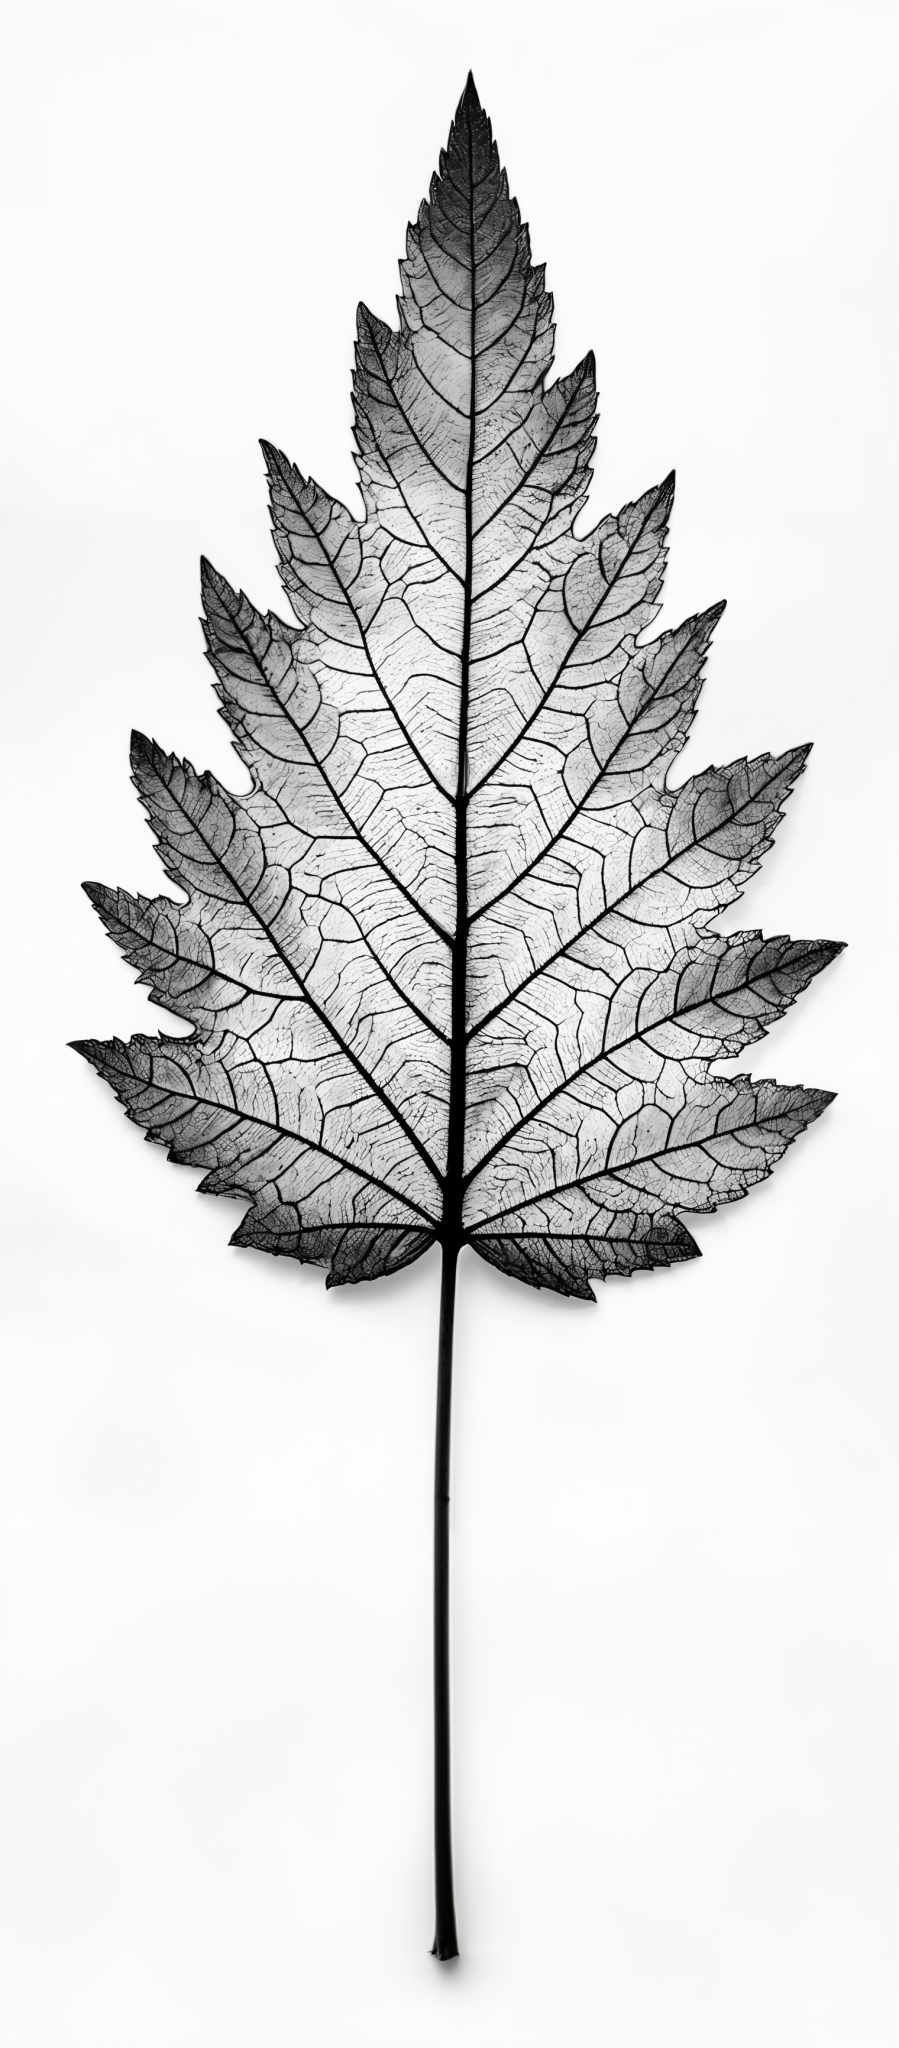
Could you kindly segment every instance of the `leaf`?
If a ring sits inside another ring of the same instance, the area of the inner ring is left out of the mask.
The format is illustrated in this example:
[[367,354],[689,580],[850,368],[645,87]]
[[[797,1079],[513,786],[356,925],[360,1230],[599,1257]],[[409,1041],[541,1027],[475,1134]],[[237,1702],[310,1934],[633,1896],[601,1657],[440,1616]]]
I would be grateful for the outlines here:
[[839,947],[718,928],[764,858],[808,751],[804,746],[669,781],[692,726],[720,603],[650,638],[659,607],[674,486],[672,474],[580,536],[594,449],[594,357],[552,383],[552,304],[470,78],[426,202],[408,232],[397,330],[360,307],[354,390],[361,519],[264,442],[274,535],[292,623],[262,611],[206,562],[202,575],[206,643],[220,704],[251,787],[240,797],[136,735],[132,771],[167,874],[184,901],[86,885],[103,922],[157,1002],[193,1027],[192,1036],[84,1042],[80,1047],[148,1137],[203,1175],[202,1190],[246,1203],[233,1243],[325,1265],[330,1284],[379,1278],[443,1244],[435,1494],[435,1786],[438,1956],[456,1954],[450,1849],[446,1512],[455,1266],[462,1243],[515,1279],[590,1299],[593,1281],[686,1261],[699,1250],[682,1219],[745,1196],[832,1098],[826,1092],[716,1071],[775,1021]]
[[839,948],[713,930],[768,848],[806,749],[707,771],[670,790],[667,777],[690,730],[720,604],[649,640],[662,586],[673,476],[579,538],[573,528],[589,487],[595,416],[594,358],[551,384],[552,306],[472,84],[467,87],[429,195],[408,235],[397,332],[360,307],[355,390],[361,521],[264,443],[280,569],[296,623],[265,614],[204,563],[205,634],[219,699],[253,788],[241,798],[136,735],[132,768],[167,873],[187,903],[87,887],[108,929],[157,1001],[194,1026],[194,1037],[82,1045],[137,1122],[178,1161],[206,1169],[202,1189],[250,1202],[233,1242],[328,1265],[331,1282],[378,1277],[453,1234],[514,1277],[589,1297],[591,1281],[696,1255],[679,1215],[742,1196],[829,1099],[823,1092],[709,1079],[710,1063],[756,1039]]

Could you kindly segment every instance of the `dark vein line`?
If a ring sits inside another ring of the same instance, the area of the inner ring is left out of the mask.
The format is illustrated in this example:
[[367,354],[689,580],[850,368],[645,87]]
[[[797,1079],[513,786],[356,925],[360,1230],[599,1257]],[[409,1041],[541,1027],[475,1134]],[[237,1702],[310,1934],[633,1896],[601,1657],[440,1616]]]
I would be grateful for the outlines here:
[[[177,964],[194,967],[207,978],[215,976],[249,995],[256,995],[279,1004],[293,998],[262,988],[252,988],[248,983],[225,970],[215,958],[214,949],[210,962],[197,960],[191,955],[166,947],[156,935],[144,936],[136,925],[127,923],[117,911],[110,913],[126,938],[155,949]],[[316,896],[314,892],[303,890],[302,894],[309,900],[332,904],[354,923],[359,940],[376,968],[401,1001],[424,1027],[443,1044],[449,1045],[449,1038],[405,991],[376,952],[354,913],[342,899]],[[155,913],[156,903],[165,904],[165,916],[171,919],[173,913],[183,913],[186,907],[167,897],[147,900]],[[272,799],[288,823],[288,817],[281,804]],[[193,988],[185,992],[184,1002],[191,998],[195,992]],[[140,897],[125,900],[136,902],[142,908]],[[328,941],[332,946],[343,942]]]
[[[499,1243],[506,1240],[515,1245],[532,1239],[578,1243],[612,1244],[617,1248],[654,1243],[658,1237],[664,1245],[671,1244],[671,1237],[657,1230],[651,1230],[641,1235],[614,1236],[591,1228],[583,1232],[557,1231],[548,1224],[546,1228],[511,1232],[500,1231],[485,1233],[491,1242]],[[468,1240],[473,1241],[482,1228],[481,1224],[475,1224],[466,1229],[465,1235]]]
[[[730,997],[752,988],[757,982],[773,979],[770,965],[758,966],[757,959],[751,961],[741,980],[732,984],[723,994],[716,992],[714,982],[701,998],[677,1008],[677,1003],[683,972],[679,975],[672,1002],[667,1012],[647,1025],[639,1025],[620,1039],[607,1044],[576,1068],[512,1124],[470,1170],[465,1179],[466,1188],[497,1154],[534,1118],[542,1114],[554,1100],[571,1088],[592,1070],[636,1042],[650,1043],[655,1032],[672,1023],[678,1023],[695,1012],[716,1005],[724,1007],[724,996]],[[727,1054],[719,1042],[714,1052],[691,1055],[708,1063]],[[722,955],[716,965],[716,974],[726,956]],[[733,1055],[743,1047],[733,1046]],[[788,995],[787,1008],[792,999]]]
[[[570,394],[546,438],[537,450],[532,461],[504,498],[492,511],[477,529],[477,538],[481,538],[493,522],[525,487],[555,440],[583,389],[584,381],[583,375],[576,388]],[[576,458],[580,455],[581,449],[578,443],[574,451]],[[572,480],[570,474],[566,481]]]
[[[479,1231],[492,1222],[504,1219],[518,1210],[558,1196],[602,1179],[611,1179],[628,1188],[634,1185],[628,1176],[636,1167],[666,1159],[676,1153],[691,1150],[704,1151],[709,1144],[723,1137],[739,1136],[742,1132],[763,1130],[783,1120],[782,1115],[776,1114],[767,1118],[755,1117],[740,1125],[728,1125],[723,1131],[716,1128],[699,1137],[659,1148],[634,1158],[621,1168],[604,1167],[582,1174],[571,1180],[524,1196],[468,1226],[469,1231]],[[672,1202],[674,1208],[682,1207],[695,1213],[695,1207],[686,1199]]]
[[[262,681],[281,713],[301,740],[314,770],[319,774],[338,810],[349,826],[352,837],[381,869],[389,881],[400,893],[411,907],[447,946],[451,945],[451,937],[443,926],[415,897],[368,839],[328,775],[319,756],[313,749],[307,733],[294,716],[290,706],[278,692],[267,675],[247,633],[236,617],[229,610],[229,614],[253,659]],[[242,729],[252,738],[242,709],[240,715]],[[264,752],[272,752],[266,745]]]
[[[518,732],[491,766],[472,787],[469,798],[474,797],[493,776],[520,744],[542,711],[565,670],[569,666],[573,653],[591,629],[607,599],[628,566],[660,501],[662,493],[660,488],[611,580],[605,583],[600,595],[583,625],[578,629],[560,664],[537,704]],[[481,592],[479,599],[488,593]]]
[[466,408],[458,406],[452,401],[435,385],[426,372],[414,350],[414,339],[411,328],[409,344],[412,353],[416,371],[422,381],[440,403],[448,410],[467,422],[468,418],[468,412]]
[[422,440],[404,407],[400,399],[395,385],[391,378],[373,330],[367,322],[370,341],[380,367],[384,381],[396,407],[413,441],[423,454],[431,469],[448,487],[458,494],[462,494],[463,486],[454,480],[437,462]]
[[[393,1118],[440,1185],[441,1175],[426,1147],[400,1111],[369,1072],[309,991],[300,972],[273,932],[270,925],[244,889],[239,879],[226,864],[226,855],[219,852],[169,785],[171,800],[212,856],[213,863],[226,875],[242,901],[287,969],[304,999],[340,1050],[355,1069],[365,1085]],[[234,819],[229,807],[229,815],[234,825]]]
[[388,709],[413,754],[439,794],[449,801],[449,793],[445,790],[414,740],[399,711],[386,689],[373,658],[365,627],[351,594],[349,585],[345,582],[337,567],[340,549],[332,556],[326,546],[322,535],[318,533],[301,504],[294,489],[291,476],[286,477],[278,464],[279,476],[307,529],[316,543],[336,582],[355,621],[361,642],[371,673]]
[[365,416],[374,447],[388,477],[405,511],[420,536],[425,548],[452,578],[461,585],[464,577],[439,549],[429,535],[415,511],[375,431],[373,412],[367,410]]
[[[470,312],[470,302],[466,303],[457,301],[449,291],[444,283],[438,278],[429,261],[420,236],[417,241],[417,252],[428,274],[435,286],[438,297],[444,299],[458,311],[466,313]],[[415,303],[419,303],[417,293]],[[443,251],[445,255],[449,252]]]
[[[238,1103],[232,1087],[233,1108],[213,1098],[174,1088],[169,1082],[142,1080],[142,1086],[150,1086],[194,1106],[210,1108],[233,1116],[237,1122],[253,1124],[262,1129],[274,1130],[276,1134],[330,1159],[342,1169],[377,1187],[423,1217],[432,1230],[436,1228],[436,1219],[414,1198],[403,1193],[369,1169],[355,1164],[320,1141],[283,1126],[278,1119],[264,1118],[243,1109]],[[307,1227],[328,1228],[333,1227],[325,1224]],[[353,1227],[360,1228],[371,1227],[360,1223]],[[163,1057],[173,1057],[168,1052]]]
[[609,754],[599,766],[596,773],[582,795],[572,807],[566,819],[545,844],[515,877],[472,913],[472,922],[489,912],[521,885],[567,833],[575,819],[584,812],[592,796],[607,774],[616,756],[630,738],[650,704],[654,701],[684,655],[692,645],[701,622],[698,618],[696,627],[685,644],[676,650],[668,667],[643,696]]
[[470,112],[467,108],[469,191],[469,242],[472,281],[469,326],[469,421],[464,503],[464,548],[463,613],[460,652],[460,685],[457,782],[455,805],[456,919],[451,959],[451,1037],[446,1179],[444,1186],[444,1227],[449,1241],[457,1241],[461,1226],[462,1192],[467,1106],[467,1033],[466,1024],[469,924],[468,901],[468,822],[467,811],[468,731],[471,651],[474,534],[473,525],[474,456],[477,426],[477,346],[477,261],[474,206],[474,167]]
[[[666,870],[685,853],[705,843],[740,817],[743,810],[749,808],[778,778],[782,766],[755,790],[749,792],[744,802],[731,809],[727,816],[717,821],[708,831],[689,840],[675,852],[669,851],[665,859],[604,906],[593,919],[581,927],[543,962],[529,973],[522,982],[471,1028],[470,1037],[474,1037],[491,1022],[536,979],[545,973],[560,959],[632,896]],[[719,905],[712,914],[716,915],[723,906]]]

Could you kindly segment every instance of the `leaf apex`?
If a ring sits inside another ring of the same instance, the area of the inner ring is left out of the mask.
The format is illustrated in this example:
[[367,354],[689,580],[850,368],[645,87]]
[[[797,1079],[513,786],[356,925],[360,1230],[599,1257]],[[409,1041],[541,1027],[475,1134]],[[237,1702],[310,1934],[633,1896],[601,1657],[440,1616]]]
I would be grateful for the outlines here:
[[388,323],[381,319],[367,304],[364,300],[359,300],[357,307],[357,333],[374,341],[376,346],[387,347],[394,336]]
[[[812,742],[786,748],[778,754],[768,756],[774,776],[778,778],[788,777],[791,788],[803,771],[811,750]],[[759,756],[757,760],[761,761],[765,757]]]
[[99,1042],[93,1039],[77,1039],[67,1042],[67,1049],[70,1049],[96,1067],[99,1055]]
[[[818,1118],[831,1104],[836,1098],[836,1091],[810,1086],[804,1083],[784,1084],[774,1082],[768,1085],[793,1098],[802,1119],[802,1128],[806,1128]],[[762,1082],[758,1086],[765,1087],[766,1083]]]
[[208,591],[220,596],[223,579],[220,572],[216,570],[210,559],[203,554],[200,559],[201,589],[204,599]]
[[290,466],[287,458],[276,445],[263,437],[259,443],[265,463],[267,472],[270,478],[285,478],[289,472]]
[[831,1105],[836,1099],[836,1091],[803,1086],[801,1090],[802,1100],[802,1122],[805,1129],[809,1128]]

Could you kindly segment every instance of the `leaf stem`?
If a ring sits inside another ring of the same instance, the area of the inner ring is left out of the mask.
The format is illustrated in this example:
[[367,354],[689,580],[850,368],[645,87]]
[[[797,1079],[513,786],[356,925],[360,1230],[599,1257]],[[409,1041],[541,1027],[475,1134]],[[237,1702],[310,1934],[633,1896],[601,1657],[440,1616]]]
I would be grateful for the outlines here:
[[468,732],[472,625],[474,525],[473,514],[476,425],[477,302],[472,117],[473,84],[470,79],[463,102],[465,112],[471,300],[469,320],[470,373],[468,450],[464,490],[464,560],[457,774],[455,801],[456,913],[451,956],[451,1021],[447,1161],[443,1190],[441,1303],[439,1332],[434,1501],[434,1785],[436,1925],[432,1953],[442,1961],[459,1955],[453,1892],[450,1789],[449,1627],[449,1485],[453,1331],[457,1258],[461,1241],[466,1116],[468,939],[469,935],[467,790],[468,778]]
[[457,1244],[447,1241],[443,1247],[439,1335],[434,1480],[434,1561],[433,1664],[434,1696],[434,1832],[435,1930],[431,1953],[440,1960],[449,1960],[459,1954],[456,1925],[453,1884],[451,1808],[449,1664],[449,1491],[453,1338],[457,1255]]

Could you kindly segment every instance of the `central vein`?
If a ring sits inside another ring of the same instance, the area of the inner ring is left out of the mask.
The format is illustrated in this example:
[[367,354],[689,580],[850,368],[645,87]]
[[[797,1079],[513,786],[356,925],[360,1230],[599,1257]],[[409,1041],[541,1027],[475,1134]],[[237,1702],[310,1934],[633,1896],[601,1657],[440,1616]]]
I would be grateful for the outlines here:
[[451,961],[451,1032],[447,1164],[443,1224],[447,1243],[458,1244],[461,1232],[466,1108],[468,905],[468,841],[467,818],[468,742],[473,566],[473,488],[476,427],[476,332],[474,170],[470,111],[466,109],[468,135],[470,303],[469,343],[470,373],[468,448],[464,492],[464,557],[457,779],[455,803],[456,918]]

